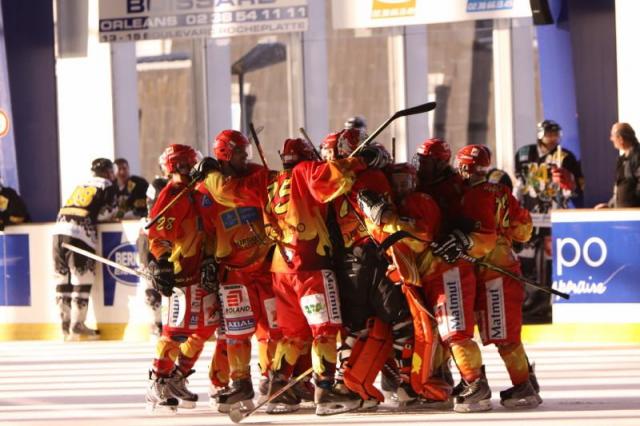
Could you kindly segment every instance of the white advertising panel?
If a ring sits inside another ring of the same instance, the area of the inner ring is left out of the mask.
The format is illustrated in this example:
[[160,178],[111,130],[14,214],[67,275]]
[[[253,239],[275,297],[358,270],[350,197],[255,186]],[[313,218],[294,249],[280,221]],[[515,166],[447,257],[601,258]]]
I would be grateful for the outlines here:
[[229,37],[233,36],[295,32],[306,31],[308,23],[307,14],[307,0],[100,0],[100,42],[113,42],[171,38]]
[[529,0],[348,0],[333,0],[332,6],[333,16],[333,25],[335,29],[397,26],[427,24],[487,19],[527,17],[532,15]]

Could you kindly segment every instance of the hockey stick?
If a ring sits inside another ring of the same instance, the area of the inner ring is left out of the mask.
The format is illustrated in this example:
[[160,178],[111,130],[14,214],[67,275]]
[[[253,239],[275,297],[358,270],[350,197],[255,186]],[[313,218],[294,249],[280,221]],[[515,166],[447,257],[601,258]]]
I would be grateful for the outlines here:
[[424,104],[398,111],[395,113],[383,123],[356,148],[349,156],[350,157],[354,156],[358,151],[370,143],[393,121],[398,118],[428,112],[436,108],[436,102],[429,102]]
[[299,127],[299,131],[307,142],[309,143],[313,150],[318,160],[318,161],[322,161],[322,158],[320,154],[311,140],[304,127]]
[[67,249],[99,262],[113,267],[127,273],[151,280],[151,276],[141,271],[133,269],[97,255],[88,251],[67,243],[62,243],[61,246]]
[[[515,280],[523,283],[531,287],[543,292],[556,295],[557,296],[567,300],[570,298],[569,294],[564,293],[552,288],[543,287],[536,282],[525,277],[512,272],[493,264],[471,256],[467,254],[462,254],[460,258],[475,265],[481,266],[509,277]],[[431,242],[430,246],[432,249],[437,247],[436,242]],[[415,238],[419,240],[416,236]]]
[[525,277],[526,276],[519,275],[493,264],[465,254],[460,257],[466,261],[486,268],[504,275],[528,285],[540,291],[547,293],[552,294],[567,300],[571,297],[569,294],[561,292],[555,289],[543,287],[536,282]]
[[[69,250],[77,253],[101,263],[122,271],[151,281],[154,279],[152,275],[139,270],[133,269],[95,254],[85,250],[73,245],[66,243],[62,243],[61,246]],[[193,276],[185,278],[181,278],[176,281],[182,282],[186,280],[190,280]],[[179,285],[175,285],[172,287],[182,287]]]
[[255,413],[260,408],[269,403],[278,397],[291,388],[307,376],[313,372],[313,368],[309,368],[309,369],[299,375],[292,380],[278,391],[256,406],[252,410],[243,413],[239,408],[232,408],[229,413],[229,417],[231,421],[237,424],[241,422],[241,421]]
[[252,122],[249,125],[250,132],[252,139],[255,144],[262,162],[265,168],[269,169],[269,167],[260,142],[258,137],[258,133],[255,128]]
[[181,197],[191,190],[198,181],[197,179],[192,179],[165,207],[153,218],[143,228],[148,229],[156,223],[159,219],[163,217],[165,213],[179,201]]

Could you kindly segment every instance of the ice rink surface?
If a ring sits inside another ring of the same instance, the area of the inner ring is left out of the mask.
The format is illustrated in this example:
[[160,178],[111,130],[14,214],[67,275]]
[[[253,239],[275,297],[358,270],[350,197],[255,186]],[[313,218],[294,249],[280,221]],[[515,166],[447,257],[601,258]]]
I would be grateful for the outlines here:
[[[0,342],[0,425],[103,425],[113,426],[136,425],[221,425],[232,424],[228,417],[209,408],[207,392],[208,384],[207,369],[213,347],[208,343],[202,358],[196,366],[197,371],[190,379],[190,389],[200,395],[197,409],[180,411],[176,415],[150,415],[145,411],[144,396],[147,385],[147,374],[154,351],[153,343],[130,343],[113,341],[70,343],[48,341]],[[384,405],[376,412],[347,414],[329,417],[316,417],[311,409],[303,409],[296,414],[273,416],[259,413],[244,420],[243,424],[278,425],[403,425],[422,424],[455,426],[465,424],[490,425],[640,425],[640,345],[630,346],[570,345],[562,346],[528,345],[529,358],[536,363],[543,404],[534,411],[508,411],[499,405],[499,391],[509,387],[508,376],[494,347],[483,348],[483,353],[490,385],[493,390],[493,411],[474,414],[418,411],[400,413]]]

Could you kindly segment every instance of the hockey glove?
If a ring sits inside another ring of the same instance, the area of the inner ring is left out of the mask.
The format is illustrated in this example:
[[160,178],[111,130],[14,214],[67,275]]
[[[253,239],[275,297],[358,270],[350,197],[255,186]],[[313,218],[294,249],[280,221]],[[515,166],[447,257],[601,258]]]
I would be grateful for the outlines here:
[[381,224],[383,214],[388,207],[388,206],[383,196],[371,190],[366,189],[358,192],[357,197],[358,205],[365,216],[377,225]]
[[213,257],[205,257],[202,262],[201,267],[201,288],[209,294],[213,293],[217,294],[219,286],[218,273],[217,265]]
[[473,246],[473,242],[468,235],[457,229],[453,231],[442,240],[436,243],[433,250],[433,254],[442,258],[448,263],[453,263],[457,260]]
[[163,257],[158,260],[152,259],[149,263],[148,268],[152,278],[152,284],[155,289],[160,292],[163,296],[168,297],[172,296],[172,291],[175,281],[173,270],[173,266],[171,262],[169,262],[168,257]]
[[356,154],[361,157],[368,167],[377,168],[381,169],[385,167],[391,163],[391,159],[387,151],[382,146],[375,144],[371,144],[364,147]]
[[211,157],[204,157],[190,172],[190,176],[191,180],[201,181],[205,179],[210,172],[220,170],[220,166],[219,162],[215,159]]
[[561,189],[573,191],[576,186],[575,179],[572,173],[568,170],[564,168],[558,167],[554,167],[552,171],[552,178],[553,182],[559,185]]

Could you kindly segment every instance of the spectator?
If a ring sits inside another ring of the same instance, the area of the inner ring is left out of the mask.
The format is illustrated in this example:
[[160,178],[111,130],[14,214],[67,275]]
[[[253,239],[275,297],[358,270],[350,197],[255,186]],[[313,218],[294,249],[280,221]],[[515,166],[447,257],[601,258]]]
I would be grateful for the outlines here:
[[85,324],[92,285],[95,280],[95,261],[62,247],[62,243],[67,243],[94,253],[97,242],[97,223],[111,220],[115,212],[114,192],[110,190],[114,178],[113,163],[107,158],[98,158],[92,162],[93,177],[86,182],[77,186],[58,214],[53,237],[53,249],[56,291],[56,302],[60,310],[62,329],[65,339],[78,340],[82,337],[94,339],[99,337],[99,331],[88,328]]
[[608,207],[613,208],[640,207],[640,145],[633,129],[628,123],[618,122],[613,125],[611,131],[610,139],[614,147],[621,152],[616,165],[616,176],[613,189],[613,194],[608,203],[604,203],[598,204],[595,209]]
[[29,215],[25,204],[19,195],[13,188],[3,186],[0,182],[0,231],[4,230],[5,226],[19,224],[30,221]]
[[147,216],[147,205],[146,194],[149,184],[144,178],[130,174],[129,164],[127,160],[123,158],[119,158],[114,161],[116,168],[116,185],[115,189],[116,193],[116,201],[118,209],[116,214],[116,218],[125,219],[141,218]]

